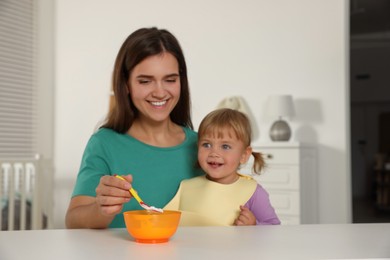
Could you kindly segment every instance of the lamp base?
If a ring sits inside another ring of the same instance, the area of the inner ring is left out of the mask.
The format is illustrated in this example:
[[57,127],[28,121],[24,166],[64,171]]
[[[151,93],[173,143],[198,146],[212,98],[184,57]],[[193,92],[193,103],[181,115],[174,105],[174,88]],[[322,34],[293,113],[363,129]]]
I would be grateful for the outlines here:
[[269,134],[272,141],[287,141],[290,139],[291,135],[291,130],[289,126],[286,121],[281,120],[277,120],[279,121],[274,122],[270,129],[270,130]]

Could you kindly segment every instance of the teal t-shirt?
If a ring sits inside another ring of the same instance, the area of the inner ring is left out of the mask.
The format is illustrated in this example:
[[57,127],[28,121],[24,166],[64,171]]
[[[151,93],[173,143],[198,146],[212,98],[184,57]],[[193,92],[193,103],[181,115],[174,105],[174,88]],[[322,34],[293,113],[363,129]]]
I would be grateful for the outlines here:
[[[141,198],[148,204],[156,207],[163,208],[174,196],[182,180],[198,176],[203,174],[202,170],[196,166],[197,156],[197,133],[188,128],[182,127],[186,137],[184,142],[176,146],[162,148],[145,144],[132,137],[127,134],[120,134],[110,129],[102,128],[92,135],[88,142],[83,155],[79,172],[77,178],[72,197],[81,195],[88,196],[97,196],[95,190],[102,176],[115,174],[122,175],[132,174],[133,178],[132,186],[136,189]],[[122,212],[116,216],[109,226],[111,228],[125,227],[122,213],[126,211],[142,209],[134,198],[124,205]]]

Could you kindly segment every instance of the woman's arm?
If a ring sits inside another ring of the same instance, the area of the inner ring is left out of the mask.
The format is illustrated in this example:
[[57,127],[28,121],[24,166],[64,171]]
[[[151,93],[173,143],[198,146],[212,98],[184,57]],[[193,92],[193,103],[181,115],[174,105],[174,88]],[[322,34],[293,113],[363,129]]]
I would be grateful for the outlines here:
[[86,196],[76,196],[71,199],[66,215],[65,223],[67,228],[107,228],[116,215],[120,213],[123,207],[123,204],[129,201],[131,197],[129,190],[131,187],[132,175],[122,176],[127,180],[125,181],[121,180],[113,176],[103,176],[100,180],[99,184],[96,189],[96,197]]
[[103,215],[100,209],[95,197],[83,196],[77,196],[72,198],[67,211],[66,216],[66,227],[71,229],[80,228],[107,228],[115,216],[115,214],[111,215]]

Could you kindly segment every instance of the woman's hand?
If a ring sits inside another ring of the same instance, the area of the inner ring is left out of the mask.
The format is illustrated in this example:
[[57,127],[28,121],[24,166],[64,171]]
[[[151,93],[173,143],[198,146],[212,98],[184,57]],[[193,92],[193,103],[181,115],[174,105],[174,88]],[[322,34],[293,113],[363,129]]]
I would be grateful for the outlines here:
[[101,177],[99,184],[96,189],[96,202],[99,208],[102,215],[112,216],[120,213],[123,207],[123,204],[129,201],[131,197],[129,190],[131,187],[132,175],[122,176],[126,181],[120,179],[113,176],[108,175]]
[[88,196],[76,196],[71,199],[66,215],[65,222],[67,228],[107,228],[117,214],[121,212],[124,203],[128,202],[132,198],[129,189],[131,188],[132,176],[130,175],[122,176],[126,181],[120,179],[113,176],[102,176],[96,190],[96,197]]
[[247,208],[243,206],[240,206],[240,213],[236,220],[234,221],[234,225],[238,226],[255,225],[256,225],[256,219],[253,213]]

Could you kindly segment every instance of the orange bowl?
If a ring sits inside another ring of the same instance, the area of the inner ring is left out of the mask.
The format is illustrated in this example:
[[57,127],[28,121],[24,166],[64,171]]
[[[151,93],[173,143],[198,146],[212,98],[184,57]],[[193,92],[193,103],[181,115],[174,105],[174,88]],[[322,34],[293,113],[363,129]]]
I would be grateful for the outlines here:
[[157,212],[153,212],[145,210],[137,210],[133,211],[127,211],[123,213],[126,226],[128,233],[134,238],[136,242],[145,243],[160,243],[167,242],[173,235],[176,231],[180,220],[181,212],[179,211],[166,210],[162,213]]

